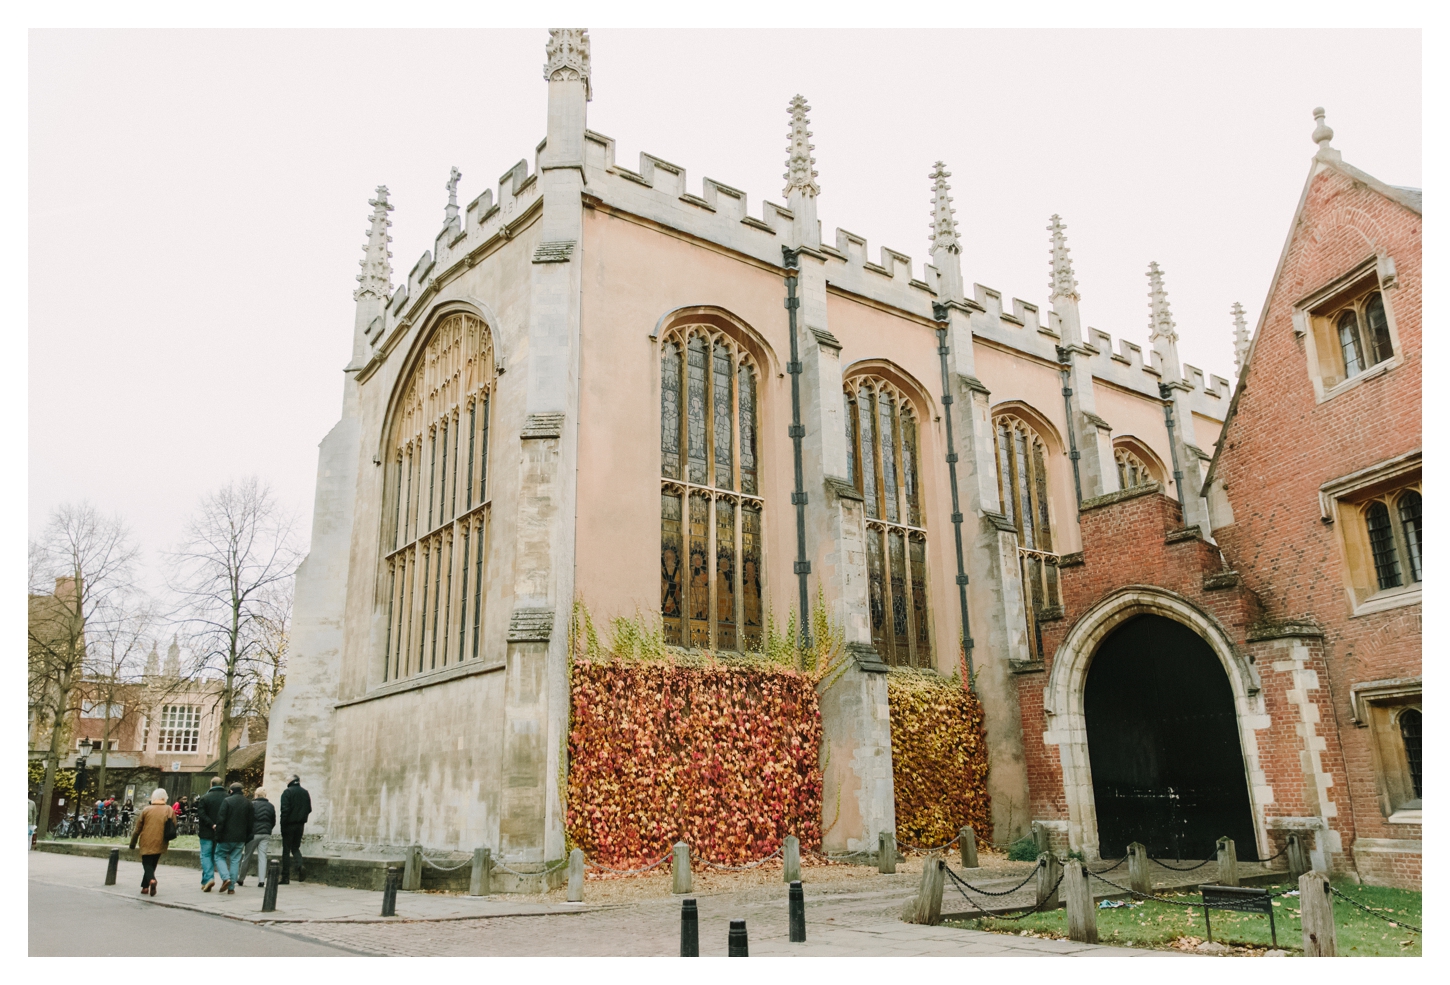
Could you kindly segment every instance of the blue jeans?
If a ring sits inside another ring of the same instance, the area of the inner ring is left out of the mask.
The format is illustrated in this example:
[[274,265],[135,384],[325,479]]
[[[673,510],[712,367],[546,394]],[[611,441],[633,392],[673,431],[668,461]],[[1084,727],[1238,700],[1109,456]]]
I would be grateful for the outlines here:
[[216,842],[204,838],[199,840],[201,871],[201,884],[205,885],[213,880],[215,876],[215,856]]
[[245,846],[245,842],[229,843],[217,842],[215,848],[215,866],[217,874],[225,881],[230,881],[234,883],[240,878],[240,863]]

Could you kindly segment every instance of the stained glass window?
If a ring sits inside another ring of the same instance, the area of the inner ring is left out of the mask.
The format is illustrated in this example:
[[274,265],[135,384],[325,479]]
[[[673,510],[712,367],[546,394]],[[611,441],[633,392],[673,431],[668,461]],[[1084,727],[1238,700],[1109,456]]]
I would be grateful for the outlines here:
[[684,325],[669,330],[661,342],[661,582],[660,609],[665,643],[674,646],[733,651],[763,648],[762,560],[762,503],[759,498],[758,379],[755,360],[733,335],[713,325]]
[[1061,604],[1058,574],[1058,555],[1054,553],[1049,491],[1048,450],[1040,435],[1027,423],[1016,415],[1004,414],[995,418],[999,491],[1004,513],[1017,529],[1020,573],[1026,612],[1028,646],[1033,659],[1041,659],[1041,618],[1045,610],[1057,608]]
[[881,377],[867,374],[848,378],[845,388],[847,477],[863,495],[866,524],[866,553],[868,600],[873,644],[884,661],[895,666],[932,666],[926,572],[926,545],[921,497],[919,416],[914,403],[896,385]]
[[[384,681],[448,665],[456,636],[458,658],[480,653],[483,553],[482,523],[489,508],[486,483],[490,390],[494,377],[491,333],[483,321],[468,313],[447,314],[434,328],[402,382],[400,400],[393,409],[388,444],[394,465],[385,495],[393,500],[385,509],[384,543],[392,545],[382,561],[381,577],[387,587],[386,602],[378,595],[387,617],[382,675]],[[474,611],[469,621],[469,588],[473,589]],[[456,508],[459,498],[465,502],[462,513]]]

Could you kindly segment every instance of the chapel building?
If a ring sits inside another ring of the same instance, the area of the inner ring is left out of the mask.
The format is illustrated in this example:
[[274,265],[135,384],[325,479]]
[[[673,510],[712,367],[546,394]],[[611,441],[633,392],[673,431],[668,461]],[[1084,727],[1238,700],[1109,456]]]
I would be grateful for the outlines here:
[[[963,280],[959,226],[942,163],[922,187],[933,225],[926,265],[844,230],[822,237],[806,99],[790,100],[785,198],[752,214],[742,191],[643,153],[635,170],[615,162],[614,140],[586,128],[592,84],[586,31],[551,30],[543,69],[549,92],[546,137],[491,188],[461,207],[453,171],[440,233],[397,286],[392,283],[387,188],[378,187],[363,256],[341,420],[321,443],[311,551],[298,574],[291,668],[271,721],[265,781],[278,789],[296,771],[313,795],[310,831],[329,845],[470,850],[483,844],[527,882],[565,854],[562,774],[568,712],[568,623],[577,599],[599,620],[638,614],[657,623],[671,647],[717,653],[758,652],[769,622],[821,604],[844,636],[849,667],[822,696],[824,801],[841,806],[824,848],[869,851],[895,825],[885,671],[905,666],[970,676],[985,708],[995,842],[1019,836],[1035,818],[1058,826],[1062,839],[1097,856],[1096,830],[1065,804],[1063,789],[1090,790],[1092,782],[1055,764],[1088,754],[1043,723],[1042,681],[1056,672],[1054,653],[1083,609],[1073,571],[1097,571],[1092,525],[1116,503],[1148,503],[1196,557],[1217,557],[1206,480],[1230,402],[1229,382],[1180,363],[1163,270],[1149,267],[1150,329],[1147,349],[1085,325],[1063,221],[1048,222],[1049,298],[1045,308]],[[1261,815],[1249,837],[1269,849]]]

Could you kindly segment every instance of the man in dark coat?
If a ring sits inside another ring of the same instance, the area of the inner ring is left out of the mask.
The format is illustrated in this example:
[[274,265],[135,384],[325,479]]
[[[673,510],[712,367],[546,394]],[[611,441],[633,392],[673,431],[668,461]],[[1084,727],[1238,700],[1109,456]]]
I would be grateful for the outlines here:
[[293,773],[280,799],[280,826],[283,843],[282,866],[280,884],[290,883],[289,872],[291,859],[295,856],[299,881],[305,881],[305,875],[300,847],[305,823],[311,812],[310,794],[300,785],[300,778]]
[[202,871],[201,880],[203,891],[210,892],[215,886],[215,850],[217,837],[215,829],[221,806],[226,798],[226,792],[222,785],[221,777],[213,776],[210,788],[206,794],[196,800],[195,805]]
[[234,782],[230,786],[228,795],[219,808],[216,826],[215,864],[217,872],[223,879],[219,892],[234,893],[233,885],[238,879],[242,853],[251,835],[253,825],[250,799],[244,797],[242,783]]
[[277,816],[276,809],[267,798],[266,790],[259,787],[255,789],[251,803],[252,817],[252,831],[243,856],[237,882],[239,886],[244,884],[246,872],[254,855],[257,859],[258,888],[265,887],[267,860],[272,832],[276,828]]

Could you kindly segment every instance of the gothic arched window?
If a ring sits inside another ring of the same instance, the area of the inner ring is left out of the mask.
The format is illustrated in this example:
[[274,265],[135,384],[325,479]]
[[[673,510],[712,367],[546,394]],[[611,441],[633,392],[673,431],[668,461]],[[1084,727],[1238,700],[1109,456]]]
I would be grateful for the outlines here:
[[491,334],[484,321],[466,312],[444,316],[399,391],[403,396],[395,409],[385,462],[391,510],[385,510],[384,563],[387,592],[387,628],[383,680],[398,679],[480,656],[483,621],[483,564],[488,527],[487,455],[491,393],[495,374]]
[[665,641],[671,645],[723,651],[760,651],[763,647],[764,616],[762,602],[763,538],[757,436],[759,415],[757,362],[737,341],[714,326],[698,324],[675,327],[664,335],[661,345],[661,611]]
[[882,659],[889,664],[927,667],[932,664],[927,594],[926,536],[921,498],[919,435],[919,412],[904,392],[878,376],[862,375],[846,381],[846,410],[848,478],[864,496],[866,519],[866,548],[870,617],[873,642]]
[[1156,481],[1152,472],[1146,463],[1128,447],[1120,445],[1114,447],[1114,454],[1119,480],[1119,487],[1124,490],[1150,484]]
[[1407,708],[1399,714],[1399,727],[1404,748],[1414,799],[1422,799],[1422,745],[1421,741],[1422,713],[1419,708]]
[[1019,554],[1027,614],[1029,647],[1034,660],[1042,660],[1040,619],[1045,610],[1059,607],[1058,556],[1055,552],[1048,493],[1047,447],[1036,431],[1021,418],[1012,414],[1000,414],[994,420],[999,486],[1003,514],[1015,525],[1018,534]]

